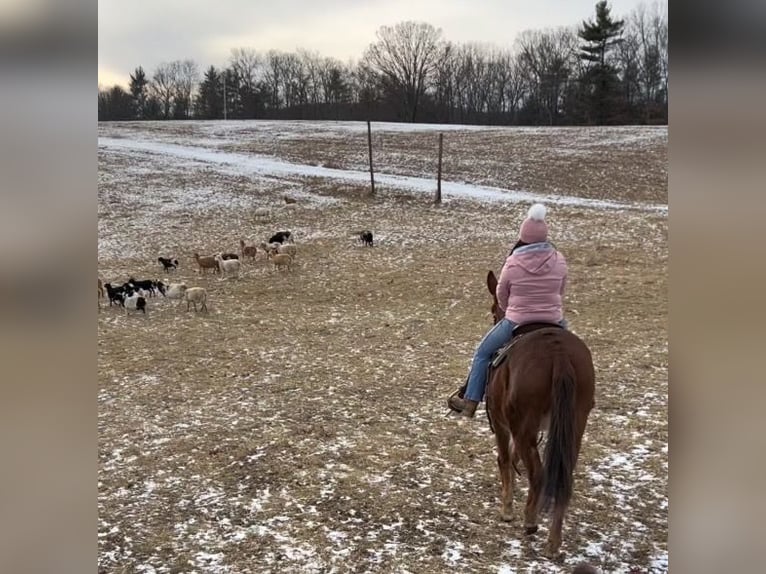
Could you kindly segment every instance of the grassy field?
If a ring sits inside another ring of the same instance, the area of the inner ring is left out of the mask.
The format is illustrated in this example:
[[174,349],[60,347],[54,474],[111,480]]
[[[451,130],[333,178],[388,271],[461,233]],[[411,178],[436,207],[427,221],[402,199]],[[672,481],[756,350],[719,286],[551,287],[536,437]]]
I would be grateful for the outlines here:
[[[183,282],[208,289],[210,312],[196,314],[174,300],[149,299],[147,316],[129,316],[103,302],[98,318],[99,366],[99,569],[103,572],[558,572],[584,559],[609,572],[663,572],[667,570],[667,214],[640,206],[667,203],[667,131],[654,128],[572,129],[476,129],[446,132],[445,179],[540,193],[623,201],[631,208],[602,210],[576,205],[549,205],[550,236],[568,259],[570,274],[565,310],[571,326],[592,349],[597,371],[596,407],[591,416],[575,478],[575,495],[564,526],[563,559],[553,563],[541,556],[548,524],[534,537],[523,536],[521,508],[527,482],[517,492],[518,521],[508,524],[499,521],[499,483],[492,435],[483,412],[467,425],[446,416],[446,397],[463,382],[475,347],[489,326],[490,297],[484,282],[488,268],[498,272],[529,205],[452,199],[437,208],[424,195],[381,186],[373,199],[358,185],[342,181],[249,174],[233,168],[166,155],[99,149],[99,277],[119,284],[131,276]],[[295,163],[364,170],[366,133],[353,126],[268,122],[211,123],[101,124],[99,136],[163,142],[236,154],[265,154]],[[246,262],[240,280],[197,275],[192,255],[237,249],[240,237],[256,244],[282,228],[294,231],[299,253],[292,272],[277,272],[265,261]],[[435,131],[395,129],[376,132],[377,167],[382,172],[432,177],[430,150]],[[178,257],[181,268],[167,278],[156,260],[159,255]],[[355,241],[354,232],[372,228],[377,245],[367,249]],[[285,193],[300,199],[293,209],[283,207]],[[254,209],[270,207],[268,218],[254,218]]]

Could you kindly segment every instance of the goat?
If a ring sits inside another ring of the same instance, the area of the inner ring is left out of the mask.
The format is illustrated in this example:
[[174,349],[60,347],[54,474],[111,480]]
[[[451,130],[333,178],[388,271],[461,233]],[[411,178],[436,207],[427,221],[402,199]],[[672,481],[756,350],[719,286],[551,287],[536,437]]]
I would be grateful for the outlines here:
[[222,255],[217,255],[216,259],[218,263],[221,274],[223,275],[226,273],[233,274],[239,279],[240,261],[237,259],[223,259]]
[[167,288],[166,294],[167,298],[172,299],[184,299],[187,288],[186,284],[180,283],[171,283]]
[[195,260],[198,264],[200,273],[204,273],[206,269],[213,269],[214,274],[218,272],[218,264],[215,257],[209,256],[200,257],[198,253],[195,252],[193,255]]
[[292,259],[296,259],[297,251],[295,244],[282,244],[280,245],[272,246],[269,251],[273,254],[286,254],[290,255]]
[[170,269],[177,269],[179,263],[177,259],[171,259],[162,257],[158,257],[158,262],[163,265],[164,270],[167,274]]
[[157,289],[157,282],[150,280],[142,280],[138,281],[131,277],[128,281],[127,285],[136,290],[142,290],[146,292],[150,296],[154,296]]
[[166,288],[165,284],[161,281],[154,281],[153,284],[157,291],[158,290],[165,298],[166,294]]
[[248,256],[255,260],[257,253],[257,247],[253,245],[246,245],[243,239],[240,239],[240,249],[242,257]]
[[279,269],[285,267],[290,271],[292,263],[293,260],[291,256],[287,254],[275,254],[274,255],[272,251],[269,256],[276,269]]
[[239,255],[232,253],[225,252],[220,254],[221,257],[225,260],[229,260],[234,259],[238,260],[239,259]]
[[109,283],[104,284],[109,301],[110,306],[116,303],[124,306],[124,299],[125,297],[124,286],[114,287]]
[[195,313],[197,310],[197,302],[201,303],[201,309],[206,311],[208,310],[206,304],[207,293],[205,289],[200,287],[194,287],[185,289],[184,297],[187,302],[187,312],[191,303],[194,305]]
[[277,243],[281,244],[287,241],[292,242],[292,233],[289,231],[278,231],[269,239],[268,243]]
[[125,314],[128,315],[128,311],[132,310],[136,312],[140,311],[146,314],[146,299],[137,292],[131,292],[124,300],[124,304]]
[[358,234],[358,241],[362,242],[366,246],[373,247],[373,233],[368,230],[364,230]]
[[253,213],[256,218],[265,217],[271,216],[270,215],[270,210],[267,208],[260,207],[262,208],[256,208]]

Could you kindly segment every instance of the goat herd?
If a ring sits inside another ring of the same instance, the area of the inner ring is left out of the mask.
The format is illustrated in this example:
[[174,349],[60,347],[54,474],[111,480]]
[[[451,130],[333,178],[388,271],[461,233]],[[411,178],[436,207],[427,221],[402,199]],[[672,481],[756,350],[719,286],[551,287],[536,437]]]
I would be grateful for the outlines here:
[[[171,283],[167,285],[159,280],[140,280],[130,277],[128,281],[119,286],[104,282],[98,277],[98,307],[101,308],[101,298],[108,297],[110,307],[114,305],[122,306],[127,316],[130,311],[146,313],[146,297],[154,297],[158,293],[167,298],[187,301],[187,312],[193,305],[195,312],[199,310],[207,311],[207,290],[202,287],[188,287],[183,283]],[[297,254],[292,231],[277,231],[267,242],[263,242],[258,246],[246,244],[244,240],[240,239],[240,254],[224,252],[209,256],[201,256],[195,252],[193,257],[198,266],[199,273],[203,274],[210,270],[216,275],[240,277],[241,261],[248,257],[253,261],[263,257],[274,264],[276,270],[286,269],[290,271]],[[178,259],[173,258],[157,257],[166,274],[179,267]],[[367,246],[373,246],[373,236],[371,231],[365,230],[357,235],[358,241]]]

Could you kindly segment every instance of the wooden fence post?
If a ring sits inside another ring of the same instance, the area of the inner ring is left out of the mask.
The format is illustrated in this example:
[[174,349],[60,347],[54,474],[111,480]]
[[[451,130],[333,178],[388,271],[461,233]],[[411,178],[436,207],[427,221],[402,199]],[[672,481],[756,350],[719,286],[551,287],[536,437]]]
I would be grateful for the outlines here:
[[437,183],[437,188],[434,203],[439,205],[441,202],[441,185],[442,163],[443,141],[443,133],[439,133],[439,138],[438,164]]
[[367,121],[368,133],[368,141],[369,163],[370,167],[371,187],[371,195],[375,195],[375,190],[374,177],[372,157],[371,129],[371,125],[369,120]]

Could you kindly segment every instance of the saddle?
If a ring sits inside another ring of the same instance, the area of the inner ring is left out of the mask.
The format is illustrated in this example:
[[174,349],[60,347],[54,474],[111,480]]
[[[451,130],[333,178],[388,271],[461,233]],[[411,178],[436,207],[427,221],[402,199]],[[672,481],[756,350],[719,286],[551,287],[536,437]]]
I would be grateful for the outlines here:
[[[523,336],[531,332],[545,328],[557,328],[562,329],[563,327],[557,323],[537,322],[532,322],[516,326],[512,332],[510,341],[495,353],[488,367],[488,380],[492,369],[498,368],[510,355],[513,347]],[[462,399],[468,384],[468,375],[465,383],[455,392],[449,398],[456,396]],[[451,411],[454,410],[450,405],[448,400],[448,405]]]
[[510,342],[496,352],[490,364],[492,368],[496,368],[503,363],[508,356],[512,348],[524,335],[537,330],[545,328],[564,328],[556,323],[536,322],[519,325],[513,329]]

